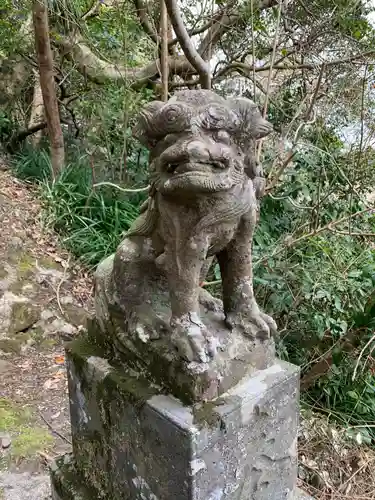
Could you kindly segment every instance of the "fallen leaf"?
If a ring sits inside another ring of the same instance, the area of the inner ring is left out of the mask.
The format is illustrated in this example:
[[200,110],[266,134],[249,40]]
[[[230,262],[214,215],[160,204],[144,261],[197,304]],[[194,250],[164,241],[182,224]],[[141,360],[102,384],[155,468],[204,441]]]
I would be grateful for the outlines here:
[[55,363],[61,365],[65,363],[65,356],[61,355],[57,356],[55,356],[54,361],[55,359]]

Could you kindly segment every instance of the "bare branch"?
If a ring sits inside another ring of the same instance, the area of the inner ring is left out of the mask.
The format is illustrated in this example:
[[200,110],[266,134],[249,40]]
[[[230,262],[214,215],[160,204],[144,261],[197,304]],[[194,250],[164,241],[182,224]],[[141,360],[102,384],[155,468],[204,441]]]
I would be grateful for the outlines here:
[[[271,69],[284,71],[286,70],[291,71],[301,69],[312,70],[319,69],[323,66],[327,67],[340,65],[356,61],[360,62],[360,60],[375,54],[375,48],[368,51],[343,58],[333,60],[315,64],[307,63],[292,65],[282,64],[276,65],[271,68],[271,65],[267,65],[255,68],[255,72],[260,72],[267,71]],[[240,62],[230,63],[232,67],[239,67],[249,72],[253,71],[253,67]]]
[[[225,10],[215,23],[213,25],[199,46],[198,51],[203,59],[206,59],[210,44],[213,46],[217,45],[217,44],[224,34],[241,21],[242,14],[240,9],[234,10],[235,0],[234,0],[227,5]],[[254,1],[254,12],[268,9],[278,4],[278,0],[262,0],[258,2]]]
[[[69,39],[62,37],[54,41],[75,63],[78,71],[90,80],[101,85],[109,80],[123,80],[130,83],[134,89],[144,85],[159,76],[159,61],[155,60],[142,67],[130,68],[105,61],[95,54],[82,39]],[[187,32],[184,26],[185,41],[192,46],[192,42],[189,37],[208,30],[208,34],[204,38],[197,51],[193,48],[200,58],[200,62],[205,64],[200,68],[208,71],[208,66],[204,60],[211,40],[213,48],[222,36],[242,18],[240,12],[228,13],[228,5],[225,10],[219,11],[210,21],[200,28]],[[170,72],[177,75],[188,77],[199,73],[196,66],[187,57],[169,56],[168,63]],[[263,10],[277,5],[277,0],[262,0],[258,4],[255,0],[254,10]],[[177,41],[182,42],[177,38],[169,42],[169,46],[174,45]],[[237,64],[232,67],[227,68],[237,70]],[[173,2],[177,0],[168,0]],[[246,70],[248,66],[244,65]]]
[[211,85],[210,70],[209,65],[204,60],[199,53],[192,42],[181,16],[180,10],[177,3],[177,0],[165,0],[166,7],[173,27],[186,58],[192,66],[193,66],[200,77],[202,87],[205,88],[210,89]]
[[19,130],[18,132],[14,134],[10,141],[9,148],[10,151],[14,151],[17,145],[29,136],[37,132],[46,128],[48,123],[44,122],[40,123],[34,124],[34,125],[28,128],[23,130]]
[[[199,34],[203,33],[209,29],[214,23],[218,21],[218,20],[222,14],[222,11],[218,12],[220,13],[214,15],[209,21],[200,27],[192,30],[189,30],[188,33],[190,37]],[[179,42],[178,38],[174,38],[169,41],[169,45],[170,47],[174,45]]]
[[256,267],[260,264],[267,261],[270,258],[272,258],[281,253],[287,248],[290,248],[300,242],[307,239],[315,236],[325,231],[337,232],[336,227],[340,224],[356,218],[367,213],[367,214],[371,214],[375,213],[375,208],[371,207],[343,217],[334,221],[329,222],[329,223],[323,226],[318,227],[313,230],[298,237],[294,238],[290,235],[285,238],[283,246],[279,247],[269,254],[263,257],[254,263],[254,267]]
[[323,76],[325,69],[325,64],[323,63],[321,67],[318,79],[312,98],[308,109],[306,113],[306,119],[308,120],[310,117],[317,99],[318,93],[321,86]]
[[[129,83],[133,88],[137,88],[145,84],[159,75],[159,60],[154,60],[145,66],[138,68],[127,68],[126,66],[118,65],[104,61],[94,53],[85,43],[77,41],[73,42],[63,39],[58,41],[59,45],[64,48],[65,52],[73,59],[79,72],[95,83],[102,84],[109,80],[116,81],[123,81]],[[168,64],[171,72],[175,74],[195,74],[195,70],[186,59],[185,57],[168,57]]]
[[166,5],[164,0],[160,0],[160,26],[161,48],[161,64],[162,96],[162,101],[166,102],[168,99],[168,86],[169,76],[168,53],[168,14],[166,9]]

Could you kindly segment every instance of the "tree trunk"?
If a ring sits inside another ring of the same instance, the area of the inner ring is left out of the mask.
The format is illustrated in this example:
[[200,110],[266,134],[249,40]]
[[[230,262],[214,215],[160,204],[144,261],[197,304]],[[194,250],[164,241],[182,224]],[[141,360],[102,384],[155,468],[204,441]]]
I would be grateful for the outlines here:
[[65,156],[64,151],[64,141],[60,122],[59,111],[55,87],[53,63],[53,57],[50,42],[48,20],[48,11],[44,0],[33,0],[33,18],[35,37],[36,52],[39,66],[40,82],[44,103],[44,107],[51,147],[51,159],[53,174],[55,178],[62,169],[64,165]]
[[168,49],[168,14],[166,9],[165,0],[160,0],[160,27],[161,49],[161,69],[162,91],[162,101],[168,101],[168,82],[169,78]]
[[[36,125],[45,121],[44,112],[44,106],[39,75],[38,71],[34,71],[34,77],[35,81],[34,86],[33,98],[30,116],[28,126],[28,130],[36,126]],[[43,130],[40,130],[31,136],[31,142],[34,148],[38,147],[40,143],[42,138]]]

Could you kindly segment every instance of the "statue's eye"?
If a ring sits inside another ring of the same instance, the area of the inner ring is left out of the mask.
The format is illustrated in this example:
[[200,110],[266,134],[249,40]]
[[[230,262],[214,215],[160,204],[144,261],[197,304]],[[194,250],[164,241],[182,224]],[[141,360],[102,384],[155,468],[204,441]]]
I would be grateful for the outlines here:
[[228,132],[224,130],[217,130],[213,132],[213,137],[216,142],[227,144],[229,145],[230,143],[230,136]]

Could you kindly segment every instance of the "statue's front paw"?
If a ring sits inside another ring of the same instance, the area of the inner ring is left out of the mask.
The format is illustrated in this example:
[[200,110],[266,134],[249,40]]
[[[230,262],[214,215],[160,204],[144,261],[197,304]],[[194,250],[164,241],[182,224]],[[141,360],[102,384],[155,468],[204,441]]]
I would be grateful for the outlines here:
[[236,329],[244,335],[262,340],[266,340],[277,333],[277,326],[272,317],[260,311],[259,306],[254,306],[239,311],[231,312],[226,315],[226,325],[232,330]]
[[172,334],[172,343],[176,346],[179,353],[185,360],[190,362],[195,361],[201,363],[205,363],[210,361],[216,353],[216,350],[214,340],[209,334],[209,332],[196,313],[188,313],[178,317],[173,317],[171,320]]

